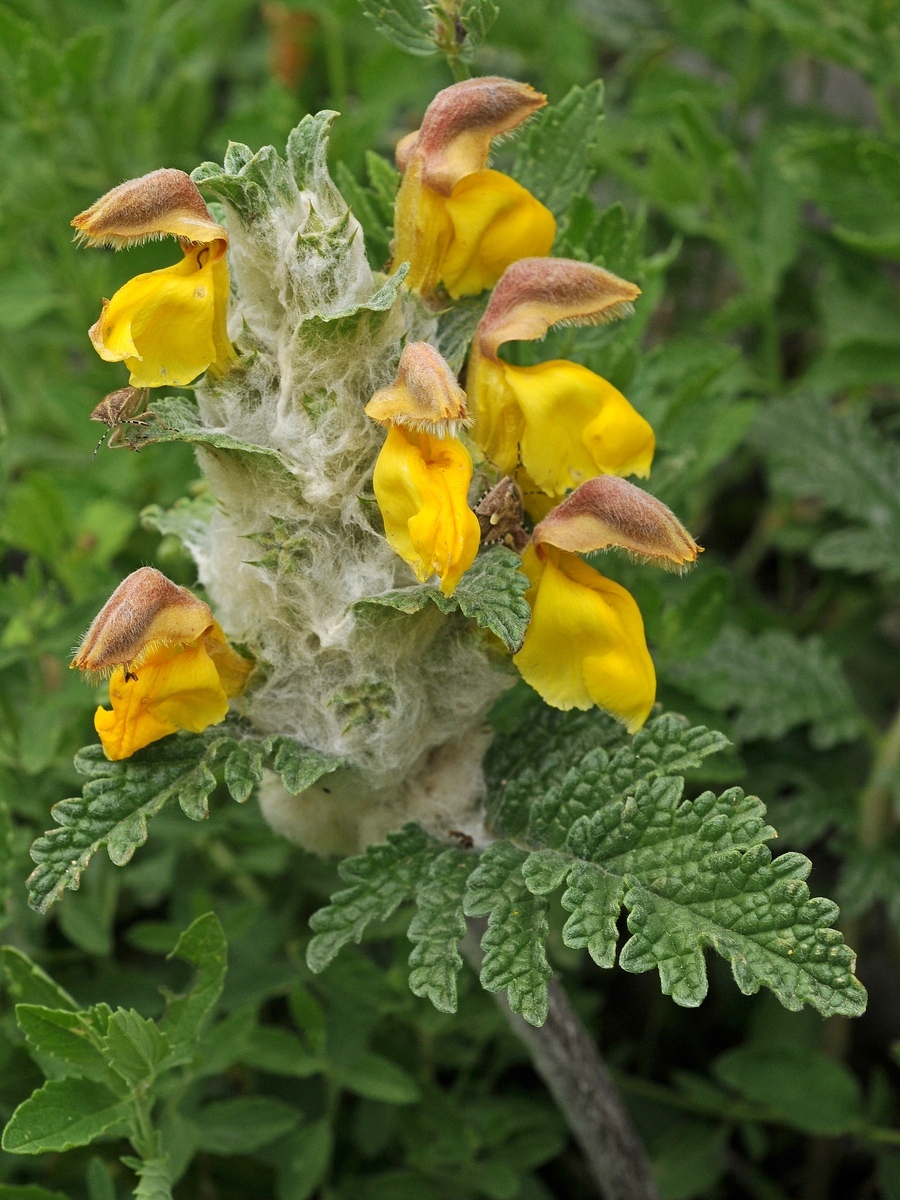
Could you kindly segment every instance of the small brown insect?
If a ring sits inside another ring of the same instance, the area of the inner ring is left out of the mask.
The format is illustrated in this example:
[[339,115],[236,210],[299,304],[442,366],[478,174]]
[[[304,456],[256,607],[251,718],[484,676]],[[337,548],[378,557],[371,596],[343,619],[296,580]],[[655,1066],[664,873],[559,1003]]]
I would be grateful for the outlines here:
[[447,835],[457,842],[461,849],[466,850],[471,850],[474,846],[474,840],[470,835],[458,830],[450,830]]
[[145,411],[150,389],[127,387],[109,394],[95,407],[91,414],[91,420],[102,422],[108,426],[108,432],[101,437],[94,452],[94,458],[105,439],[110,448],[125,444],[136,450],[136,446],[125,438],[124,431],[125,425],[146,426],[147,422],[137,419]]
[[483,545],[501,543],[517,551],[522,551],[529,537],[523,526],[524,513],[522,492],[512,477],[506,476],[487,492],[474,510],[480,525]]

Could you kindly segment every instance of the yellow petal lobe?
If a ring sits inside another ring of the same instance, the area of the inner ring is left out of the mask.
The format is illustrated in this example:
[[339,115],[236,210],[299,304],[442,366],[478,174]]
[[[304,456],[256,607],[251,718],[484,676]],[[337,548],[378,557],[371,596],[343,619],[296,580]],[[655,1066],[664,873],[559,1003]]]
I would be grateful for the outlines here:
[[521,566],[533,584],[527,596],[533,612],[523,646],[513,660],[523,677],[551,706],[561,709],[600,707],[624,723],[632,734],[643,725],[653,706],[656,686],[655,672],[646,644],[642,619],[636,602],[624,588],[600,574],[574,554],[549,547],[543,562],[529,545]]
[[[563,360],[552,360],[529,368],[502,364],[505,380],[522,414],[524,428],[521,439],[521,462],[532,479],[546,494],[560,496],[577,485],[600,474],[648,476],[655,448],[653,429],[618,390],[600,376],[578,364]],[[498,403],[491,394],[487,406]],[[481,388],[476,393],[480,402]]]
[[196,645],[162,646],[148,655],[134,674],[118,668],[110,679],[110,699],[112,711],[99,707],[95,714],[95,726],[107,758],[114,761],[126,758],[145,746],[180,729],[198,733],[223,720],[228,710],[228,700],[213,659],[202,641]]
[[189,247],[180,263],[135,277],[117,291],[90,332],[91,341],[100,357],[107,361],[124,361],[131,373],[130,382],[133,387],[185,386],[211,366],[225,370],[234,354],[225,327],[229,284],[224,242]]
[[453,237],[443,257],[440,276],[451,298],[474,295],[494,286],[511,263],[523,257],[542,257],[550,254],[556,234],[556,222],[549,210],[516,181],[497,171],[486,169],[468,175],[457,182],[446,202],[446,210],[452,223]]
[[375,494],[384,519],[386,537],[393,550],[409,564],[422,583],[436,573],[441,579],[441,592],[450,595],[464,573],[473,562],[480,542],[480,530],[477,518],[468,505],[468,491],[472,475],[471,457],[463,444],[454,437],[439,438],[426,433],[416,433],[399,426],[391,426],[375,467],[373,482]]

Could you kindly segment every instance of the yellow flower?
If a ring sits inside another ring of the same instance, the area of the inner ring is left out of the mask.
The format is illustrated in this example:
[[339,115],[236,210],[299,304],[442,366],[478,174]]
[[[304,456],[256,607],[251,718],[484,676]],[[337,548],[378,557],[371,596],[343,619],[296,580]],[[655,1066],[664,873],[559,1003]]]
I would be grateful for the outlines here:
[[485,168],[492,139],[517,127],[547,101],[526,84],[489,76],[457,83],[439,93],[429,107],[418,132],[402,140],[397,153],[403,176],[395,210],[394,267],[408,260],[412,266],[406,281],[411,289],[428,295],[442,282],[452,298],[476,294],[494,285],[510,263],[521,257],[549,255],[557,229],[553,215],[523,187],[505,174]]
[[107,757],[113,761],[130,757],[135,751],[181,728],[196,733],[222,721],[228,712],[228,698],[243,691],[253,664],[232,649],[207,605],[152,568],[141,568],[120,584],[89,629],[71,665],[91,673],[112,671],[109,688],[112,710],[97,707],[94,723]]
[[585,563],[578,554],[616,546],[670,569],[682,569],[695,561],[700,549],[670,510],[652,496],[624,480],[609,476],[588,480],[537,524],[523,558],[523,569],[532,584],[527,596],[533,612],[522,649],[513,659],[525,680],[551,705],[560,709],[600,707],[625,723],[633,733],[645,722],[655,700],[655,671],[646,645],[642,618],[630,593]]
[[651,427],[613,385],[580,364],[558,359],[529,367],[515,366],[499,358],[499,346],[510,340],[536,340],[554,323],[594,323],[625,315],[640,289],[595,266],[563,259],[523,259],[509,267],[494,292],[474,337],[466,382],[475,415],[473,436],[490,460],[504,473],[513,473],[519,462],[535,485],[550,496],[558,496],[597,474],[648,475],[656,443]]
[[384,519],[386,538],[393,550],[409,564],[422,583],[436,573],[441,579],[440,589],[446,595],[451,595],[460,578],[473,562],[480,542],[480,526],[474,513],[468,506],[468,491],[472,476],[471,458],[465,446],[455,437],[437,437],[425,432],[416,433],[397,425],[390,427],[376,464],[373,481],[375,494]]
[[438,574],[444,594],[449,596],[476,556],[480,540],[480,525],[467,500],[473,472],[470,453],[455,435],[458,426],[468,424],[466,397],[445,360],[429,344],[418,342],[404,346],[394,383],[374,393],[364,412],[389,430],[376,462],[373,480],[375,495],[383,517],[387,542],[412,568],[421,583]]
[[642,619],[634,599],[623,587],[604,577],[573,553],[548,547],[542,562],[533,547],[526,549],[522,567],[533,585],[527,595],[533,613],[522,647],[513,660],[524,679],[553,707],[566,710],[573,708],[586,709],[596,705],[625,723],[632,734],[643,725],[654,703],[656,683],[654,668],[646,644]]
[[226,254],[228,242],[226,230],[213,221],[197,189],[185,172],[164,169],[114,188],[72,222],[82,238],[95,245],[111,245],[119,248],[168,234],[179,238],[184,256],[180,263],[133,278],[104,303],[100,318],[89,332],[96,351],[105,361],[124,361],[130,372],[132,387],[184,386],[210,367],[219,374],[229,367],[235,356],[226,331],[229,278]]

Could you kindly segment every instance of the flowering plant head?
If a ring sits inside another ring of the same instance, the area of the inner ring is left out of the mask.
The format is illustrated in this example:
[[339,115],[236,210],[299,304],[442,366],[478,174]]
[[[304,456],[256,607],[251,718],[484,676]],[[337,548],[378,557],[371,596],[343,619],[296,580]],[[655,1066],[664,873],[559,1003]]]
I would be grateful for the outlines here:
[[[242,736],[292,738],[341,769],[294,797],[266,776],[260,800],[271,824],[313,849],[350,851],[412,818],[443,837],[451,829],[484,841],[484,714],[519,674],[556,708],[600,706],[635,731],[655,703],[655,676],[636,603],[623,587],[603,577],[578,555],[613,546],[674,568],[692,561],[698,549],[665,506],[617,476],[648,473],[654,450],[653,431],[620,392],[585,367],[563,360],[520,368],[500,357],[505,342],[537,339],[559,323],[590,324],[627,315],[640,289],[599,267],[547,257],[556,224],[537,199],[484,165],[492,139],[514,129],[545,101],[527,85],[489,77],[452,86],[435,98],[418,132],[399,149],[405,171],[396,202],[395,272],[385,278],[369,268],[357,223],[326,172],[325,137],[330,115],[306,118],[290,137],[287,158],[232,145],[222,168],[206,163],[195,178],[223,201],[228,227],[213,221],[194,184],[179,172],[161,171],[115,189],[75,221],[89,240],[118,246],[171,232],[183,242],[184,262],[130,282],[109,303],[92,335],[104,356],[126,358],[134,385],[103,400],[93,414],[113,427],[136,420],[136,441],[184,437],[195,445],[210,490],[192,503],[184,535],[222,626],[206,604],[147,567],[123,582],[90,629],[73,665],[87,671],[111,671],[111,710],[98,709],[96,724],[108,757],[121,758],[175,730],[199,732],[225,718],[231,698],[242,694]],[[452,298],[496,285],[474,334],[464,388],[439,351],[442,330],[428,298],[441,283]],[[162,397],[145,410],[144,386],[187,380],[205,369],[194,403]],[[226,642],[223,627],[253,652],[258,671]],[[240,341],[233,349],[225,334],[227,303]],[[226,252],[236,278],[229,300]],[[485,486],[473,485],[473,452]],[[522,507],[540,518],[531,533]]]
[[132,387],[182,386],[189,383],[208,368],[223,372],[234,358],[226,327],[229,280],[227,260],[228,233],[212,217],[191,178],[179,170],[162,169],[115,187],[72,221],[80,239],[92,245],[119,249],[166,236],[178,237],[184,258],[175,265],[136,276],[103,303],[102,313],[89,332],[95,351],[106,361],[123,361],[129,370]]
[[452,298],[476,294],[496,283],[509,263],[526,255],[549,255],[556,233],[556,221],[548,210],[515,180],[486,166],[492,140],[514,130],[546,103],[546,98],[526,84],[498,77],[483,77],[454,84],[440,92],[428,107],[420,129],[400,142],[396,157],[403,174],[395,214],[394,264],[411,263],[408,286],[427,296],[441,283]]

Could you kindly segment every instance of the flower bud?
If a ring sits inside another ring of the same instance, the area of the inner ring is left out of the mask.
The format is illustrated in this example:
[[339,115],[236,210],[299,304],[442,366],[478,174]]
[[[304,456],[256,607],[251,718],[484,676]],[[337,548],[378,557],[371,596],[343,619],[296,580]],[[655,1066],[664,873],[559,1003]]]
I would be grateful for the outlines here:
[[449,366],[438,352],[425,342],[406,344],[402,353],[394,383],[376,392],[364,410],[370,418],[385,426],[400,425],[417,432],[427,432],[439,437],[456,435],[458,426],[468,424],[466,397]]
[[638,287],[597,266],[569,259],[523,258],[510,265],[496,286],[476,331],[475,337],[481,354],[496,360],[498,347],[508,340],[539,340],[553,326],[559,324],[591,325],[608,322],[631,314],[633,301],[641,294]]
[[78,239],[96,246],[109,246],[116,249],[169,235],[194,243],[209,243],[221,239],[227,242],[228,235],[224,228],[213,220],[196,186],[185,172],[175,169],[163,168],[115,187],[72,220]]
[[667,569],[681,569],[695,561],[702,548],[697,545],[671,511],[653,496],[623,479],[613,476],[599,476],[582,484],[534,527],[533,540],[538,557],[545,558],[544,546],[549,545],[569,552],[584,553],[617,546],[643,558],[652,559]]

